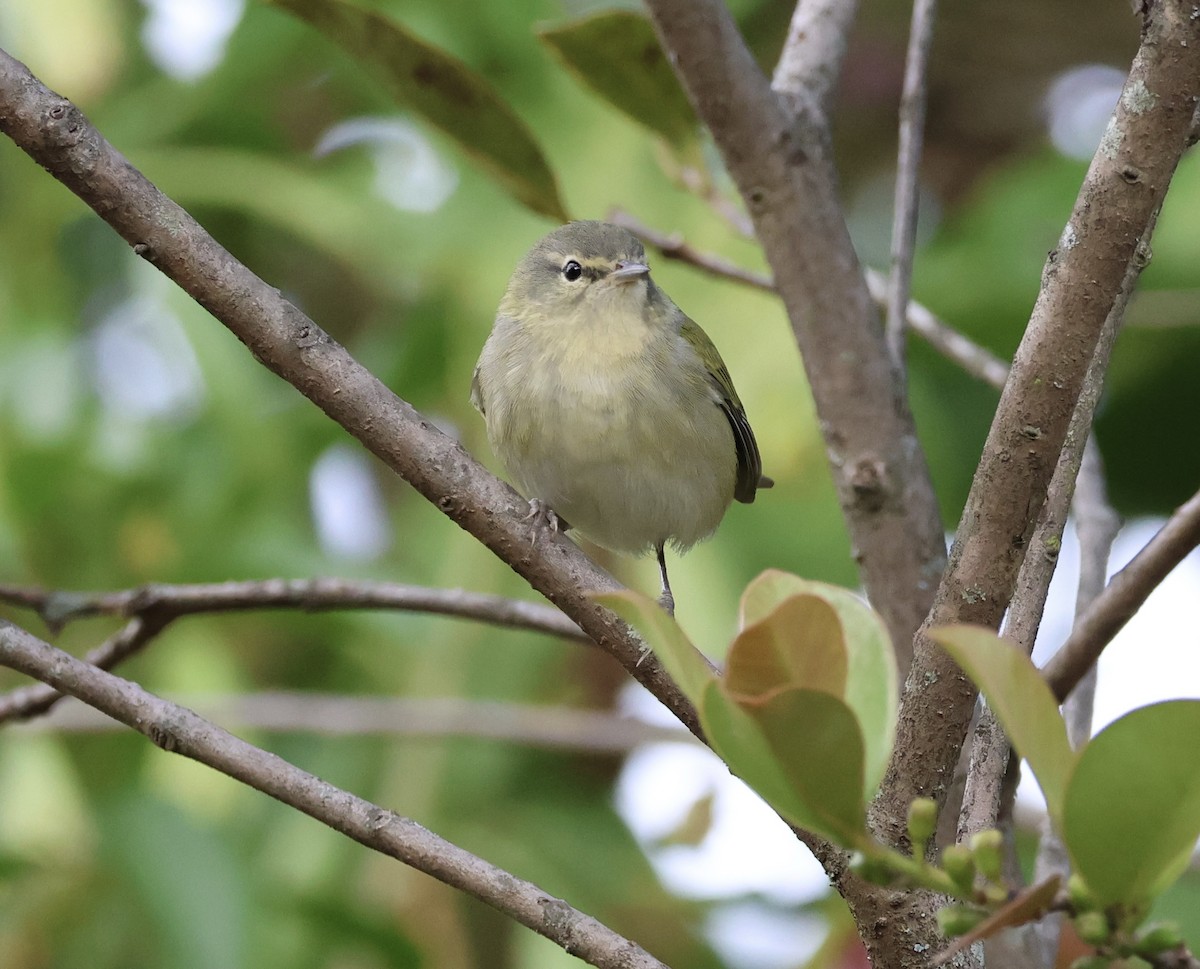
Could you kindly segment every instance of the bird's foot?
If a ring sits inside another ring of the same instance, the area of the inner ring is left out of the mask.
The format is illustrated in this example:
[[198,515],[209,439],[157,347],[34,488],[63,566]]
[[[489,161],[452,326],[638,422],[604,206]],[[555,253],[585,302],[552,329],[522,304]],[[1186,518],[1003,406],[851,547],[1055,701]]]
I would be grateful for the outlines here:
[[529,504],[529,513],[524,520],[531,523],[532,533],[531,546],[535,546],[538,540],[545,532],[556,533],[560,530],[560,521],[551,507],[539,499],[530,499]]

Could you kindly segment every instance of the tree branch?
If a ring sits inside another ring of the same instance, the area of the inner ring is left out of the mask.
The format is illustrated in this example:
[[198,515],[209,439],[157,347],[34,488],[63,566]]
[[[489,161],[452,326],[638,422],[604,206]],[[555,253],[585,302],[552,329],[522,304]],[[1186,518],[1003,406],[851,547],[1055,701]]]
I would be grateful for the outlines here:
[[516,628],[590,642],[577,625],[557,609],[537,603],[456,589],[444,589],[373,581],[332,578],[276,579],[185,585],[151,584],[127,590],[97,593],[81,593],[0,584],[0,600],[32,608],[55,632],[68,622],[85,617],[104,615],[126,617],[150,614],[171,618],[192,614],[279,609],[314,611],[377,609],[424,612],[475,620],[509,628]]
[[169,277],[243,341],[258,360],[305,395],[461,527],[476,537],[579,625],[698,736],[702,733],[694,710],[636,634],[615,615],[589,598],[589,593],[618,588],[617,582],[563,535],[546,535],[532,544],[526,502],[365,369],[303,313],[224,250],[190,215],[156,188],[104,139],[73,104],[43,86],[22,64],[0,50],[0,130],[88,204],[141,255]]
[[792,16],[782,52],[773,75],[771,86],[776,93],[791,103],[795,112],[801,103],[811,104],[822,115],[828,114],[847,49],[849,36],[858,7],[857,0],[798,0]]
[[[1158,210],[1185,145],[1200,84],[1200,23],[1190,18],[1190,7],[1176,0],[1163,0],[1150,6],[1142,42],[1111,123],[1090,168],[1058,247],[1050,254],[1038,300],[1006,383],[957,532],[949,564],[925,627],[967,621],[996,628],[1012,597],[1016,578],[1033,535],[1097,343],[1143,235]],[[901,708],[894,759],[876,806],[894,827],[889,836],[903,840],[903,809],[917,795],[942,798],[974,705],[976,688],[924,633],[917,638],[915,656]]]
[[[998,389],[1002,388],[1008,374],[1008,366],[998,357],[949,326],[923,305],[910,300],[907,309],[907,328],[928,342],[930,346],[971,375]],[[667,258],[677,260],[715,276],[768,292],[776,293],[773,279],[768,275],[748,270],[716,255],[698,250],[677,234],[668,235],[651,228],[624,211],[617,209],[609,212],[609,220],[628,229]],[[865,273],[869,296],[881,310],[887,306],[888,280],[882,273],[867,267]]]
[[552,941],[579,958],[604,969],[667,969],[639,947],[563,901],[442,839],[415,822],[348,793],[223,730],[189,710],[152,695],[135,684],[93,667],[0,619],[0,662],[76,697],[147,736],[157,746],[205,764],[304,813],[365,846],[403,862],[477,898]]
[[[169,623],[171,619],[154,616],[137,616],[97,647],[88,652],[84,661],[90,665],[103,670],[110,669],[147,646]],[[0,726],[9,721],[29,719],[49,711],[64,695],[43,682],[15,689],[0,696]]]
[[[1094,438],[1089,436],[1080,467],[1072,508],[1080,550],[1080,570],[1075,609],[1077,619],[1104,589],[1107,577],[1107,566],[1112,546],[1120,527],[1120,519],[1108,501],[1103,462]],[[1078,750],[1090,739],[1096,682],[1096,667],[1092,666],[1081,683],[1062,706],[1070,745]],[[1070,857],[1064,842],[1047,820],[1042,827],[1035,864],[1034,881],[1039,882],[1057,873],[1065,880],[1070,872]],[[1018,931],[1028,935],[1041,954],[1041,966],[1052,967],[1060,947],[1063,916],[1055,913],[1039,921],[1022,926]]]
[[[604,711],[461,699],[422,699],[276,691],[260,693],[175,699],[208,719],[248,729],[332,736],[384,735],[395,738],[464,738],[503,742],[537,748],[601,755],[623,754],[646,743],[669,742],[698,745],[698,741],[680,726],[659,726]],[[51,715],[17,729],[37,731],[101,732],[126,729],[123,725],[84,703],[60,704]]]
[[917,230],[919,199],[919,178],[926,105],[927,69],[937,5],[935,0],[914,0],[900,107],[899,145],[894,196],[893,225],[891,243],[891,268],[889,280],[885,328],[889,348],[898,366],[904,365],[905,333]]
[[1043,675],[1060,702],[1067,697],[1083,675],[1095,664],[1103,650],[1172,569],[1200,544],[1200,491],[1176,510],[1164,526],[1123,570],[1115,575],[1104,590],[1077,621],[1069,637],[1043,670]]

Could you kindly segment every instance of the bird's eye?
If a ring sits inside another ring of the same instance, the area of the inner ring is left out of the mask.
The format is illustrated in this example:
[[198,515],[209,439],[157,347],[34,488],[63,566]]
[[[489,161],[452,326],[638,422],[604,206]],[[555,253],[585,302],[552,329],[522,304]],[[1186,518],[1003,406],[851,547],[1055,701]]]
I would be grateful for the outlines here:
[[565,279],[572,282],[578,280],[583,273],[583,269],[581,265],[578,261],[572,259],[567,261],[563,266],[562,273]]

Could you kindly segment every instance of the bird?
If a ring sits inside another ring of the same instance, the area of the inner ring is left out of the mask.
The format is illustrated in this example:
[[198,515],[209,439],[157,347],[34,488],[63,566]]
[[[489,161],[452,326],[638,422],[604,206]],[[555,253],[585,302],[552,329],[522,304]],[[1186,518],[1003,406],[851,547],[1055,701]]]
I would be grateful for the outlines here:
[[714,532],[733,500],[748,503],[775,482],[763,475],[759,446],[726,366],[710,338],[653,280],[641,241],[625,228],[601,221],[575,221],[549,232],[531,248],[512,273],[471,380],[471,402],[484,418],[490,446],[530,506],[530,518],[553,529],[570,529],[609,550],[631,554],[656,553],[661,582],[660,605],[673,616],[675,603],[667,572],[665,548],[685,551]]

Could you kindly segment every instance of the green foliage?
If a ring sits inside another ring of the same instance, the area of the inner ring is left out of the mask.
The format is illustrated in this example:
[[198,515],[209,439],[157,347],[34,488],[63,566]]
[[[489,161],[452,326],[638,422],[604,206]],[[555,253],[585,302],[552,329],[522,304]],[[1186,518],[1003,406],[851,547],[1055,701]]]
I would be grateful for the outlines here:
[[345,0],[269,0],[307,21],[357,60],[373,67],[398,102],[441,130],[519,200],[537,212],[560,221],[568,221],[554,175],[529,129],[482,76],[448,53],[424,41],[389,18]]
[[1069,782],[1062,818],[1062,833],[1076,869],[1102,904],[1120,903],[1138,908],[1163,892],[1183,871],[1200,834],[1200,701],[1170,701],[1136,709],[1106,727],[1085,746]]
[[538,36],[566,67],[586,85],[620,111],[662,138],[683,156],[695,156],[699,126],[685,94],[658,42],[652,26],[647,18],[631,11],[607,10],[565,24],[539,28]]
[[863,602],[845,590],[771,570],[752,582],[742,598],[742,629],[730,646],[726,675],[718,675],[656,602],[632,592],[609,594],[598,598],[641,628],[663,663],[696,707],[711,745],[732,769],[789,820],[851,848],[864,845],[865,802],[882,777],[893,739],[894,720],[880,718],[878,705],[891,710],[895,692],[894,661],[885,628]]
[[1105,728],[1075,755],[1068,748],[1064,726],[1046,686],[1026,656],[988,630],[961,626],[934,630],[932,635],[976,681],[1020,754],[1029,761],[1047,797],[1050,816],[1070,854],[1076,878],[1071,885],[1071,896],[1081,902],[1083,926],[1093,935],[1100,935],[1100,923],[1109,924],[1099,908],[1117,912],[1117,928],[1128,928],[1144,920],[1149,904],[1179,877],[1200,834],[1200,701],[1171,701],[1136,709]]
[[1075,759],[1054,697],[1042,678],[1021,652],[989,631],[976,627],[961,626],[931,631],[931,635],[980,686],[1016,749],[1026,757],[1045,795],[1049,812],[1054,819],[1061,819],[1065,786]]

